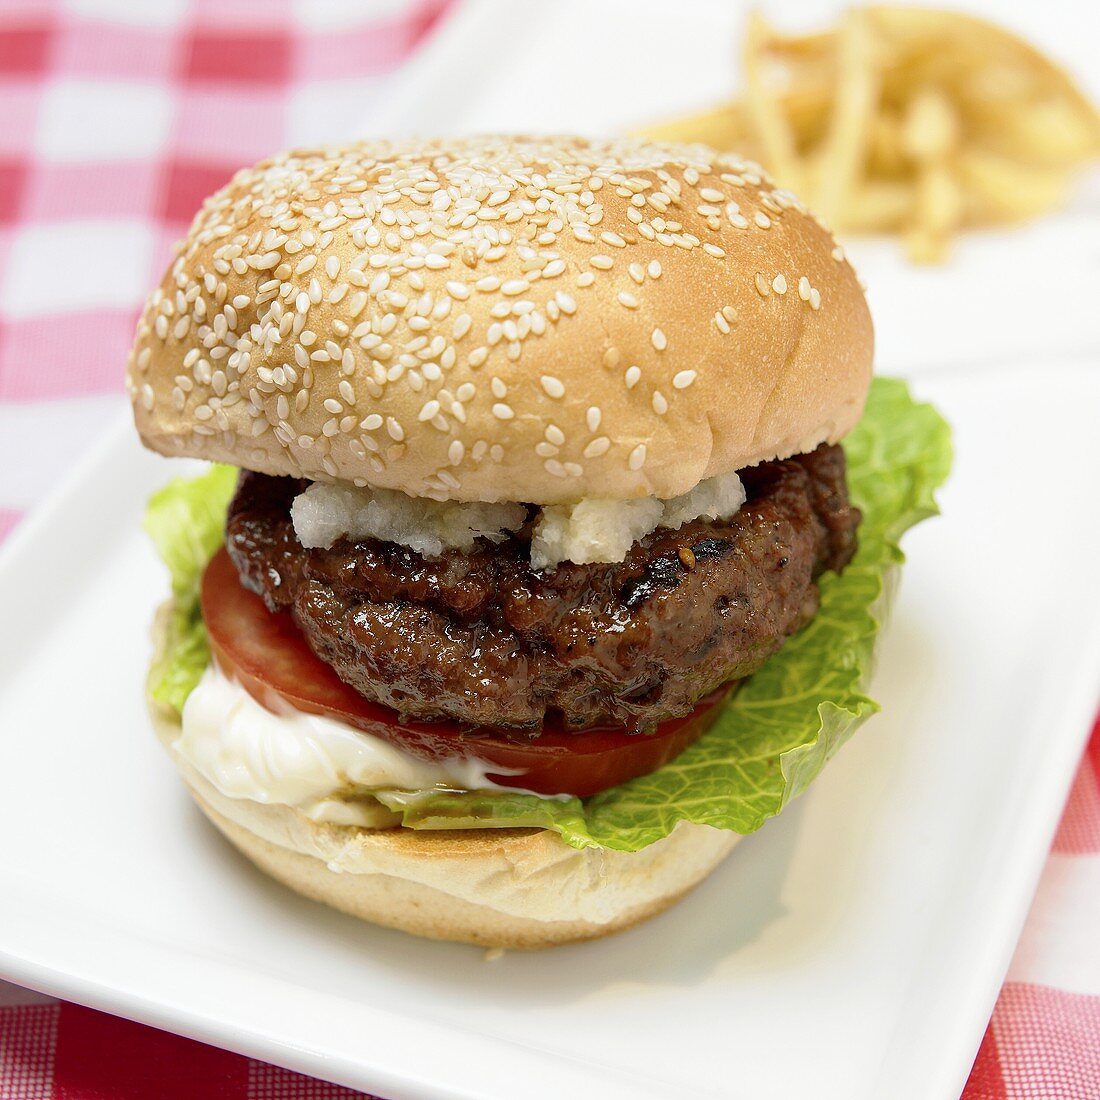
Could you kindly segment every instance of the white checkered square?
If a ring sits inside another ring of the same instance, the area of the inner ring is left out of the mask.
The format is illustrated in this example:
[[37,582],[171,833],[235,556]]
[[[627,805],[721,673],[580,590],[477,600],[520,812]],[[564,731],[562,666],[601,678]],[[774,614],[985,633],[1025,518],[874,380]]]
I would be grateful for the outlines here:
[[370,76],[333,80],[306,82],[293,89],[288,97],[287,118],[287,146],[306,145],[321,142],[339,142],[363,135],[363,125],[371,106],[378,102],[379,89],[386,85],[388,78],[384,73]]
[[188,0],[63,0],[63,5],[67,12],[80,17],[111,22],[120,22],[170,28],[178,26],[189,9]]
[[150,284],[155,232],[147,222],[107,219],[25,225],[14,234],[0,289],[0,313],[10,319],[32,315],[140,305]]
[[146,82],[60,79],[47,87],[41,103],[36,142],[37,153],[46,159],[75,161],[116,160],[155,156],[166,146],[172,119],[173,102],[169,88]]

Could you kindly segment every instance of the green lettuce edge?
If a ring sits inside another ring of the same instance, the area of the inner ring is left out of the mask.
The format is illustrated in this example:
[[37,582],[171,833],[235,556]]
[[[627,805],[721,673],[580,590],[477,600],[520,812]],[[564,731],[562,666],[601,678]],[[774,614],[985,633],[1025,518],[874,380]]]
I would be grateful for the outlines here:
[[146,684],[148,696],[167,710],[178,714],[210,662],[210,650],[200,608],[200,584],[203,571],[224,540],[226,512],[234,490],[238,471],[231,466],[215,465],[196,478],[175,478],[149,499],[143,525],[170,574],[172,599],[163,620],[164,637],[148,673]]
[[[668,835],[681,820],[749,834],[805,790],[836,751],[879,706],[865,693],[873,671],[875,647],[904,557],[897,542],[909,527],[938,512],[933,492],[947,479],[952,459],[950,428],[932,406],[914,401],[902,380],[875,378],[862,419],[845,439],[850,497],[863,511],[858,554],[842,575],[826,574],[820,580],[821,602],[817,615],[734,694],[709,732],[663,768],[588,799],[547,799],[521,793],[412,791],[373,791],[372,795],[400,816],[405,827],[427,829],[534,827],[554,830],[571,846],[636,851]],[[145,525],[172,575],[173,607],[163,654],[149,674],[150,695],[178,713],[210,659],[197,601],[202,568],[220,545],[236,470],[216,466],[200,478],[172,482],[151,499]]]

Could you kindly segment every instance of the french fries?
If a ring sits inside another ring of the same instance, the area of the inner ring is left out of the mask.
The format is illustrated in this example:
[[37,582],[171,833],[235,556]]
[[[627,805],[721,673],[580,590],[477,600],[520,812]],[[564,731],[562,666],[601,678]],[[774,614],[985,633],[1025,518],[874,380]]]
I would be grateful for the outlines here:
[[651,137],[702,142],[752,156],[838,229],[854,232],[887,232],[901,235],[912,260],[931,263],[944,258],[956,233],[965,226],[1007,223],[1035,217],[1064,201],[1074,174],[1100,154],[1100,115],[1067,74],[1023,40],[990,23],[963,14],[904,6],[876,6],[850,10],[835,29],[802,36],[781,35],[757,13],[749,18],[743,44],[744,94],[714,109],[646,129]]

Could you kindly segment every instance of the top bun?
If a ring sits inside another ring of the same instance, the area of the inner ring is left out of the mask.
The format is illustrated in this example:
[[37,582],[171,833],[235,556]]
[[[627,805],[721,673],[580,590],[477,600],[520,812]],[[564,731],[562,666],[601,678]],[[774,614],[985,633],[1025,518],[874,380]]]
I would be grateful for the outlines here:
[[869,383],[873,344],[870,316],[855,274],[828,233],[790,193],[775,189],[759,166],[705,147],[618,140],[486,136],[364,144],[292,152],[240,172],[205,203],[139,322],[127,376],[138,428],[146,444],[159,452],[221,461],[264,472],[385,487],[439,499],[564,503],[586,498],[674,497],[710,476],[838,440],[859,418]]

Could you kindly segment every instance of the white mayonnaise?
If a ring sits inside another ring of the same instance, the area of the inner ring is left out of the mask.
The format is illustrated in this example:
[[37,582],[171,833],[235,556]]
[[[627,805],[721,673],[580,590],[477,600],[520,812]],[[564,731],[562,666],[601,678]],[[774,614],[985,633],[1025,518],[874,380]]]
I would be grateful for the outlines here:
[[387,742],[334,719],[291,710],[276,714],[262,705],[212,663],[183,706],[181,734],[172,747],[224,796],[295,807],[314,820],[345,824],[356,823],[355,806],[335,796],[349,788],[423,791],[433,788],[456,790],[507,790],[487,779],[486,771],[507,775],[509,769],[492,766],[475,758],[455,758],[433,762],[418,758]]

